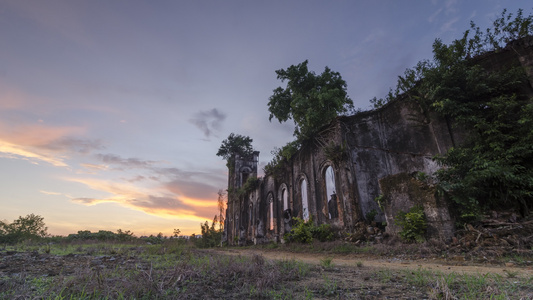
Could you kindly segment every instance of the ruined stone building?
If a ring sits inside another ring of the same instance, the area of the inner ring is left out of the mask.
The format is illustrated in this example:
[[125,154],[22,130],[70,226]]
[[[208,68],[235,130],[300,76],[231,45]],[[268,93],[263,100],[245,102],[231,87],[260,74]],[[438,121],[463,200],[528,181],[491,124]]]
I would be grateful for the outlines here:
[[[268,176],[257,178],[259,152],[249,157],[235,157],[234,163],[229,166],[228,191],[228,204],[226,216],[225,236],[229,244],[260,243],[272,241],[283,242],[283,235],[291,229],[291,217],[297,217],[307,220],[311,218],[317,224],[329,224],[341,231],[352,232],[358,221],[364,220],[373,211],[377,212],[376,220],[388,222],[387,231],[392,234],[398,231],[391,219],[401,210],[405,211],[416,204],[422,205],[428,222],[428,234],[448,239],[453,233],[453,219],[444,200],[436,198],[430,187],[416,178],[415,174],[431,174],[439,168],[432,159],[437,154],[443,154],[460,141],[464,131],[452,125],[449,120],[432,113],[424,112],[416,102],[397,99],[379,109],[338,118],[315,139],[294,155],[281,176]],[[488,67],[510,63],[519,64],[525,67],[529,78],[528,93],[533,94],[533,38],[517,41],[502,51],[479,58]],[[388,195],[383,211],[375,200],[379,195]]]

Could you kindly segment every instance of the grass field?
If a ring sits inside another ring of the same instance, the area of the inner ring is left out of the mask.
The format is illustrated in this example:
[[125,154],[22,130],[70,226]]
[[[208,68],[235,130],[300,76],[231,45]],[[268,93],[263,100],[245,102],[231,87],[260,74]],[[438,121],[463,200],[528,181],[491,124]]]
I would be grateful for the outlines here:
[[[404,270],[371,267],[365,263],[371,256],[371,248],[346,245],[339,249],[339,245],[318,249],[328,255],[314,263],[301,261],[297,259],[266,259],[262,254],[252,254],[263,249],[273,252],[280,250],[273,246],[243,249],[250,255],[228,255],[221,251],[199,249],[185,241],[168,240],[161,244],[151,245],[137,241],[127,243],[73,242],[43,245],[27,243],[4,247],[0,252],[0,299],[321,299],[325,298],[348,299],[533,299],[533,276],[527,276],[517,271],[500,274],[470,274],[457,272],[447,273],[433,271],[420,267]],[[362,256],[354,259],[352,265],[336,265],[336,256],[349,252],[356,256],[359,250]],[[317,252],[317,247],[309,245],[307,249],[299,247],[300,252]]]

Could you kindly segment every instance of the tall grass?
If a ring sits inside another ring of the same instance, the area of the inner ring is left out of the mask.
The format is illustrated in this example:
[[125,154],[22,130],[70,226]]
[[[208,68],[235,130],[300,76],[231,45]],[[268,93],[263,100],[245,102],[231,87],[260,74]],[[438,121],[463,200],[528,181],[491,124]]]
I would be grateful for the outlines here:
[[159,245],[117,244],[97,243],[86,243],[67,245],[53,245],[49,255],[38,249],[30,250],[41,254],[21,255],[14,259],[26,259],[25,264],[31,264],[40,259],[44,260],[54,258],[56,253],[72,259],[73,263],[58,259],[57,276],[43,277],[41,273],[51,272],[48,265],[41,270],[37,265],[32,269],[0,277],[0,299],[157,299],[202,298],[248,298],[253,291],[254,297],[261,297],[281,287],[281,284],[305,276],[308,272],[304,264],[293,261],[269,261],[258,255],[252,257],[228,256],[197,249],[188,244],[166,242]]

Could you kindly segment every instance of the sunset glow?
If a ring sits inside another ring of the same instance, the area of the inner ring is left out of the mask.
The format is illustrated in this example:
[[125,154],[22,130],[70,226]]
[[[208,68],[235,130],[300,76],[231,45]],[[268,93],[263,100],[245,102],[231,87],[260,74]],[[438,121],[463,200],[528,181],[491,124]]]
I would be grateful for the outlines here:
[[217,192],[227,188],[227,163],[215,155],[222,141],[232,132],[252,137],[254,148],[260,152],[260,169],[271,160],[271,150],[292,140],[293,127],[290,123],[269,122],[268,98],[280,83],[274,71],[308,59],[310,69],[321,73],[326,66],[340,73],[348,85],[348,92],[357,107],[368,110],[372,97],[384,97],[399,75],[422,59],[431,59],[431,45],[437,36],[447,42],[459,37],[473,19],[481,27],[489,25],[503,9],[531,8],[527,1],[395,1],[140,1],[38,1],[0,0],[0,220],[10,221],[32,213],[43,216],[50,235],[66,235],[82,230],[131,230],[138,236],[162,233],[168,236],[177,228],[184,234],[200,233],[200,224],[218,215]]

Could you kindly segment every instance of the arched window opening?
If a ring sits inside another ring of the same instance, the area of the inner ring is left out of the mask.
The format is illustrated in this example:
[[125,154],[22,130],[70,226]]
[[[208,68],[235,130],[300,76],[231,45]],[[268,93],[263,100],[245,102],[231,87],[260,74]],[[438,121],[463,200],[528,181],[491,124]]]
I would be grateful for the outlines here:
[[243,167],[242,169],[241,167],[240,178],[240,187],[241,187],[245,184],[249,177],[252,172],[252,170],[248,167]]
[[252,225],[253,223],[253,214],[254,216],[253,209],[253,205],[254,204],[250,203],[249,208],[249,224]]
[[333,219],[338,218],[338,214],[337,197],[335,190],[335,180],[333,168],[330,166],[328,166],[325,171],[325,177],[324,175],[325,180],[327,200],[327,204],[329,219]]
[[308,221],[310,216],[309,211],[308,199],[307,190],[307,183],[306,179],[303,179],[301,182],[301,192],[302,212],[302,216],[303,220]]
[[283,210],[285,211],[285,210],[289,209],[288,192],[286,188],[283,188],[282,191]]
[[274,203],[272,194],[269,194],[268,198],[268,202],[269,208],[268,206],[268,211],[269,219],[268,217],[269,230],[274,230]]

